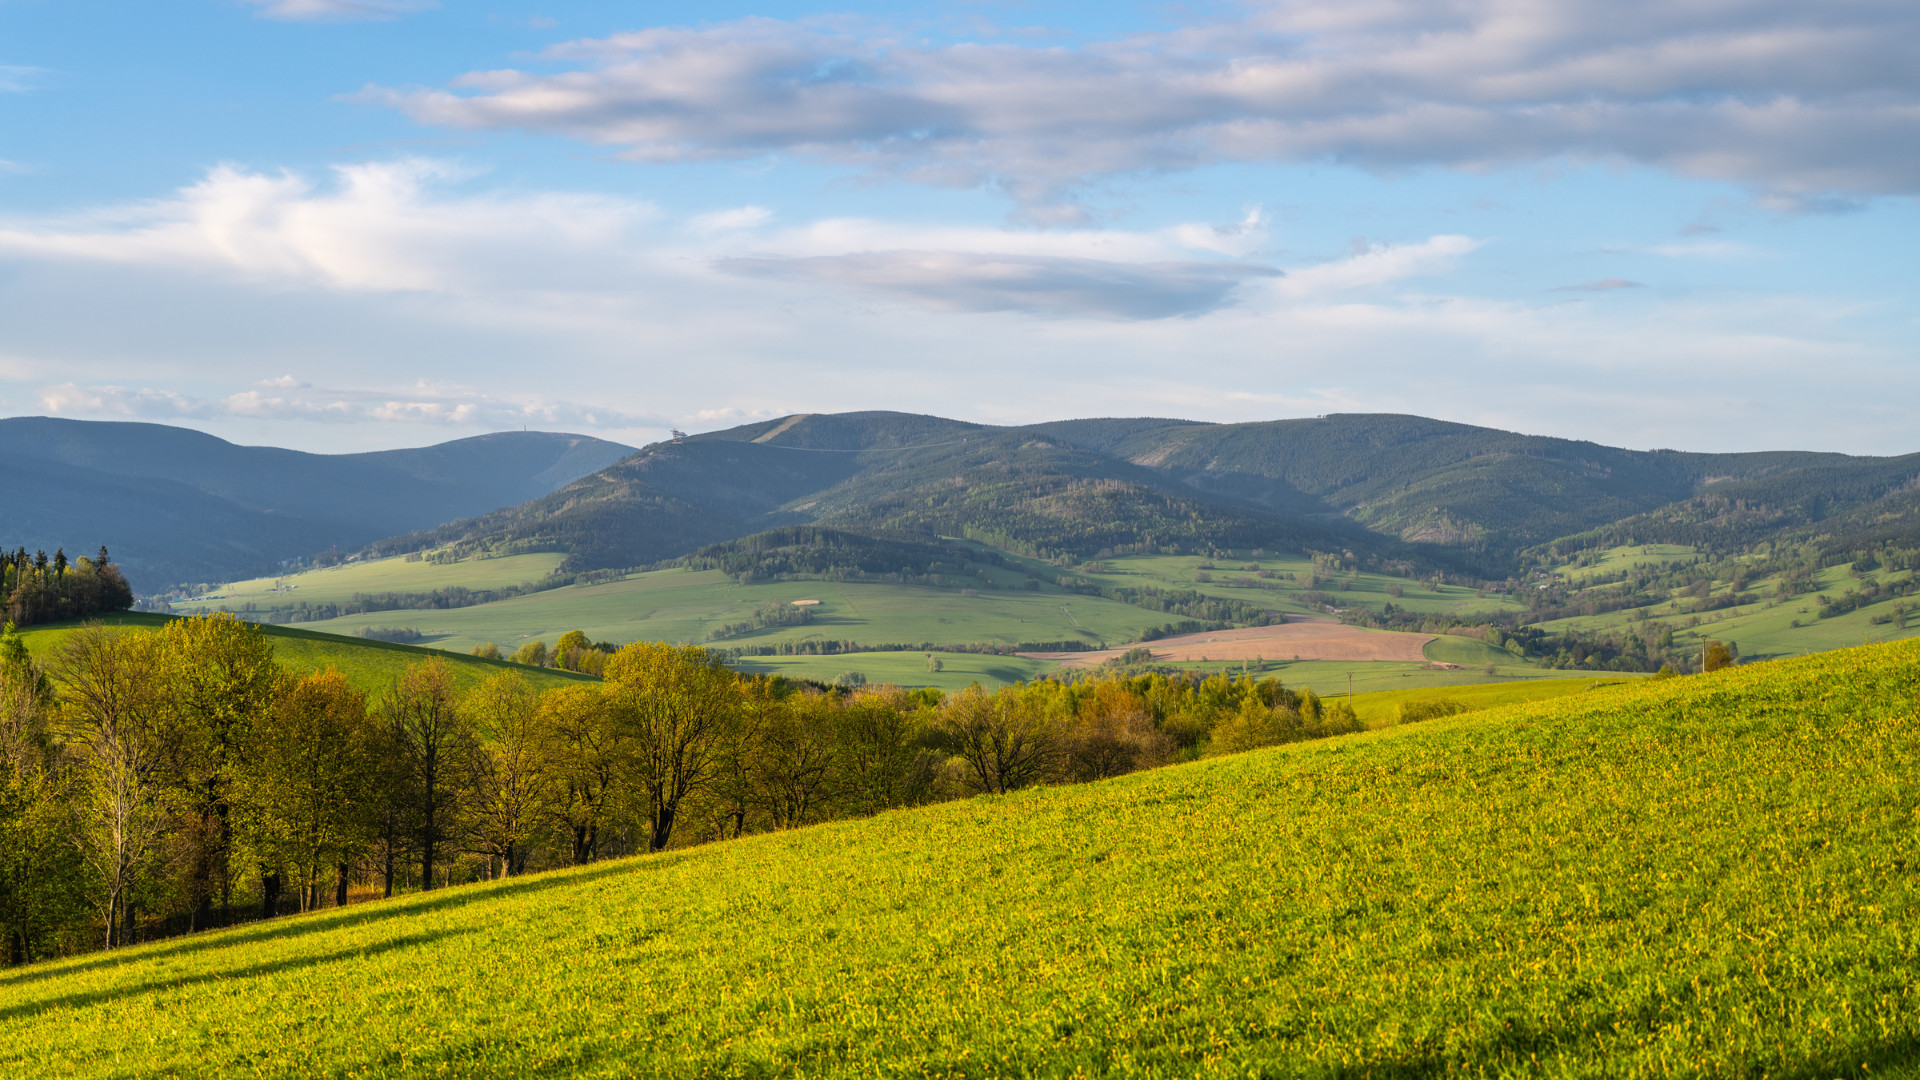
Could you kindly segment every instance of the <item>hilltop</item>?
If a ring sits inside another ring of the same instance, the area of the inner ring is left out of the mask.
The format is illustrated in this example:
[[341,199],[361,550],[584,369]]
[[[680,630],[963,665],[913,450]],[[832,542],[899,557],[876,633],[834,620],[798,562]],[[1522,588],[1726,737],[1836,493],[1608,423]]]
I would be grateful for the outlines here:
[[35,967],[0,979],[0,1062],[48,1076],[101,1075],[132,1053],[155,1075],[875,1075],[1594,1075],[1911,1075],[1920,1049],[1920,894],[1911,875],[1912,769],[1920,753],[1910,691],[1920,676],[1920,643],[1901,643],[1580,694],[1441,721],[1198,762],[1081,786],[1030,790],[367,905]]
[[1664,539],[1683,520],[1694,524],[1684,542],[1729,545],[1816,540],[1832,548],[1858,542],[1913,542],[1920,537],[1920,456],[1873,458],[1791,451],[1722,454],[1632,450],[1400,415],[1343,415],[1238,425],[1147,419],[1088,419],[999,428],[907,413],[803,414],[648,446],[619,463],[523,505],[380,542],[375,555],[431,549],[564,552],[569,570],[630,568],[682,556],[703,546],[784,526],[807,524],[912,539],[961,536],[1042,558],[1250,548],[1354,552],[1376,561],[1502,579],[1534,562],[1533,550]]
[[201,432],[158,424],[15,417],[0,420],[0,499],[10,510],[0,528],[0,547],[67,548],[75,554],[108,545],[139,593],[151,594],[183,582],[221,581],[275,569],[285,560],[310,558],[330,549],[353,550],[383,537],[526,502],[632,453],[633,448],[585,436],[537,432],[502,432],[413,449],[331,455],[237,445]]

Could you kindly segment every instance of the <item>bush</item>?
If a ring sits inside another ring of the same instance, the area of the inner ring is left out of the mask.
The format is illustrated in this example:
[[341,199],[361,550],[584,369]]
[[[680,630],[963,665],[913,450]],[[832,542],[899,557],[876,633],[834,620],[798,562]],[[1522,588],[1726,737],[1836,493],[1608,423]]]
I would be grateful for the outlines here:
[[1402,702],[1398,707],[1397,722],[1402,724],[1447,717],[1468,711],[1468,706],[1456,700],[1441,698],[1432,698]]

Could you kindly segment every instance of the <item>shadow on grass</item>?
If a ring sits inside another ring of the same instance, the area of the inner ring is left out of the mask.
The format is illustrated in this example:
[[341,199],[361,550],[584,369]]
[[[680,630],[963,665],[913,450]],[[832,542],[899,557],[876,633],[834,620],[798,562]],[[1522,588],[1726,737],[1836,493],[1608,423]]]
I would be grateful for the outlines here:
[[332,952],[191,975],[158,978],[125,986],[68,994],[0,1009],[0,1021],[65,1008],[83,1008],[120,999],[137,997],[157,991],[184,988],[214,982],[277,974],[341,961],[364,958],[478,932],[474,929],[405,935],[363,947],[342,949]]
[[137,952],[106,952],[81,962],[35,967],[0,976],[0,989],[96,970],[248,944],[271,939],[285,939],[381,922],[389,919],[457,909],[475,903],[523,895],[620,874],[664,869],[681,861],[693,852],[678,851],[657,855],[607,862],[569,873],[557,871],[498,882],[448,888],[430,893],[420,893],[249,924],[243,928],[210,931],[164,943],[136,946]]

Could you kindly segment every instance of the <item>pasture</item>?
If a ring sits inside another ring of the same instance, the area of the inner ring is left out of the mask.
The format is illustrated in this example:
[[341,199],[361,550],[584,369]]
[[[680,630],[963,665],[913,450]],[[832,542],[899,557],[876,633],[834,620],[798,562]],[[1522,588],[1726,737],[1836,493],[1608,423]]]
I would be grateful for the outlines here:
[[188,600],[175,601],[175,610],[184,615],[224,609],[240,611],[250,604],[262,609],[305,602],[313,604],[345,602],[360,594],[400,593],[425,593],[447,588],[490,589],[526,584],[550,576],[565,557],[559,553],[537,553],[497,557],[473,556],[451,564],[401,557],[347,563],[283,576],[258,578],[221,585]]
[[[407,667],[440,655],[449,663],[462,693],[497,672],[511,670],[525,675],[542,691],[590,677],[560,670],[531,668],[462,654],[445,654],[419,647],[309,631],[291,627],[263,626],[262,630],[272,643],[276,662],[290,670],[304,673],[336,668],[359,690],[372,696],[391,690]],[[33,655],[44,662],[63,639],[84,624],[58,623],[25,628],[20,634]],[[132,612],[106,616],[99,620],[105,624],[137,628],[155,628],[172,616]]]
[[489,640],[510,652],[528,640],[541,639],[550,645],[566,630],[581,629],[596,641],[656,640],[705,644],[709,631],[748,619],[766,601],[819,600],[812,624],[757,630],[711,644],[719,646],[759,645],[814,640],[851,640],[866,643],[932,643],[1084,641],[1091,643],[1129,641],[1147,627],[1166,621],[1166,616],[1102,598],[1068,594],[1057,590],[982,589],[812,580],[741,585],[719,571],[669,569],[635,574],[610,583],[571,586],[466,608],[377,612],[300,625],[310,629],[349,634],[361,626],[418,628],[433,646],[462,651]]
[[1036,789],[348,908],[46,964],[0,976],[0,1072],[40,1076],[1092,1076],[1915,1076],[1920,1049],[1920,885],[1911,871],[1920,643],[1903,643],[1586,692],[1438,721],[1218,758],[1076,787]]

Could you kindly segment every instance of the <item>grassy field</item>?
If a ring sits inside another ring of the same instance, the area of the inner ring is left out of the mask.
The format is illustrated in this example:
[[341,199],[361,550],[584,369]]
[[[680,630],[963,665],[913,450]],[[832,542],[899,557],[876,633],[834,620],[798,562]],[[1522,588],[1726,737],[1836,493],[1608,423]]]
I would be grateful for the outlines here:
[[846,672],[858,672],[873,684],[887,683],[908,687],[932,686],[945,691],[961,690],[976,682],[989,689],[1031,679],[1054,667],[1052,662],[989,654],[939,653],[941,672],[928,671],[924,652],[865,652],[832,656],[744,657],[732,662],[737,671],[761,674],[776,674],[830,683]]
[[1610,675],[1600,677],[1574,678],[1538,678],[1475,684],[1462,684],[1387,690],[1354,694],[1352,704],[1356,715],[1371,726],[1384,726],[1396,720],[1399,707],[1403,702],[1442,698],[1459,703],[1475,710],[1562,697],[1620,685],[1634,676]]
[[[1314,569],[1312,561],[1298,555],[1242,553],[1232,559],[1210,559],[1199,556],[1131,556],[1102,560],[1078,567],[1074,572],[1106,585],[1139,588],[1146,585],[1195,590],[1208,595],[1245,601],[1265,608],[1290,613],[1306,613],[1317,610],[1301,597],[1309,588],[1305,582]],[[1332,597],[1337,606],[1379,609],[1389,602],[1399,609],[1425,613],[1476,613],[1518,609],[1522,607],[1498,595],[1479,596],[1474,589],[1449,585],[1433,586],[1408,579],[1372,573],[1360,572],[1327,578],[1313,588]],[[1272,573],[1271,579],[1257,577],[1262,570]],[[1401,596],[1390,595],[1393,588],[1401,589]]]
[[1920,1076],[1920,879],[1913,874],[1920,644],[1904,643],[1593,692],[1148,772],[1093,785],[1034,790],[362,906],[0,974],[0,1072],[39,1076],[1195,1076]]
[[1003,589],[977,591],[927,586],[809,581],[739,585],[721,572],[674,569],[635,574],[616,582],[552,590],[469,608],[380,612],[302,625],[314,629],[348,634],[363,626],[417,628],[436,646],[463,651],[482,641],[493,641],[510,651],[527,640],[542,639],[550,645],[566,630],[581,629],[596,641],[658,640],[703,643],[710,630],[746,619],[765,601],[821,600],[812,625],[759,630],[717,644],[732,646],[808,640],[851,640],[875,643],[941,642],[1131,641],[1144,628],[1164,622],[1168,617],[1102,598],[1073,595],[1051,588],[1038,592]]
[[[457,683],[463,691],[498,672],[509,669],[526,675],[541,691],[590,677],[564,671],[532,668],[460,654],[445,654],[413,646],[352,638],[285,627],[261,627],[274,646],[275,658],[282,666],[295,671],[318,671],[336,667],[360,690],[371,695],[385,692],[396,684],[407,666],[442,655],[453,668]],[[31,653],[44,660],[59,642],[82,624],[68,623],[30,627],[20,632]],[[99,620],[112,625],[152,628],[166,621],[170,616],[141,613],[120,613]]]
[[[1765,600],[1696,616],[1680,615],[1673,601],[1642,609],[1650,623],[1674,628],[1677,640],[1694,646],[1707,639],[1737,642],[1742,655],[1751,658],[1783,657],[1920,636],[1920,618],[1913,619],[1905,631],[1892,624],[1874,625],[1871,619],[1891,612],[1898,600],[1888,599],[1836,617],[1821,620],[1814,596],[1809,593],[1783,602]],[[1629,627],[1642,617],[1639,609],[1599,615],[1575,617],[1540,624],[1543,629],[1617,630]],[[1817,592],[1836,597],[1861,586],[1863,579],[1855,578],[1846,564],[1823,569],[1816,577]],[[1748,590],[1758,597],[1771,595],[1775,582],[1772,578],[1756,580]],[[1867,580],[1904,580],[1910,572],[1880,571],[1868,575]]]
[[222,609],[239,611],[251,604],[263,609],[290,604],[342,602],[356,595],[395,592],[424,593],[446,588],[488,589],[525,584],[549,576],[565,557],[559,553],[537,553],[502,557],[476,557],[445,564],[401,557],[338,565],[280,577],[259,578],[222,585],[188,601],[175,602],[176,610],[183,614]]

